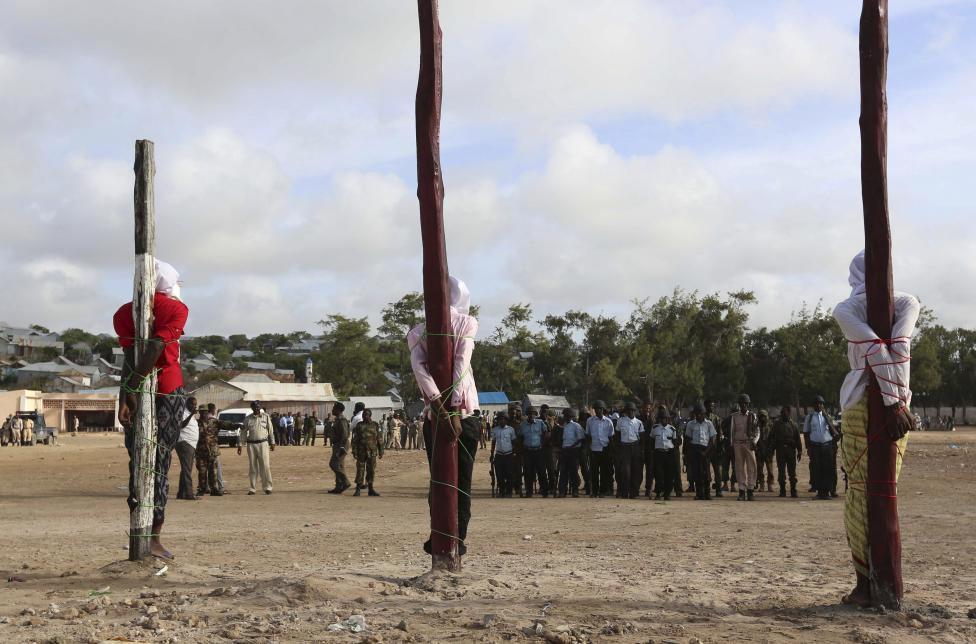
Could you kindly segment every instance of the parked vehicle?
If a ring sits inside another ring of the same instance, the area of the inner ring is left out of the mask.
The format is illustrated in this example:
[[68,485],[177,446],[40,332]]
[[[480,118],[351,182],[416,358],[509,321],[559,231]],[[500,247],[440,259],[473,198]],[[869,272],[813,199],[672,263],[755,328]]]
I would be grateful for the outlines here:
[[[221,411],[218,414],[218,419],[222,421],[240,424],[243,424],[245,418],[251,414],[251,410],[247,408],[234,408]],[[241,429],[220,429],[218,432],[218,445],[225,444],[232,446],[237,446],[240,435]]]
[[30,446],[38,443],[42,443],[46,445],[56,442],[58,433],[56,428],[52,427],[47,427],[44,422],[43,414],[39,414],[35,411],[21,411],[16,413],[16,416],[24,420],[30,419],[34,421],[33,436]]

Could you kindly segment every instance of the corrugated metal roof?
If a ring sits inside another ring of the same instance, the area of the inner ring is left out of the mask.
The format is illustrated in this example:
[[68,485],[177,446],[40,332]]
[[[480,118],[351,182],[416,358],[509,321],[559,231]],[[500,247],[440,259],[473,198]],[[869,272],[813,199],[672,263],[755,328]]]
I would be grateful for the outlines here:
[[550,409],[559,410],[572,407],[564,396],[533,394],[526,395],[526,400],[531,406],[540,407],[544,404],[549,406]]
[[347,412],[351,412],[357,402],[361,402],[369,409],[377,409],[388,408],[397,409],[402,408],[402,403],[396,402],[389,396],[351,396],[348,401],[349,403]]
[[235,382],[234,386],[244,389],[246,394],[243,400],[287,401],[316,401],[322,402],[337,401],[331,383],[263,383]]
[[265,374],[239,374],[228,381],[229,383],[234,384],[241,382],[259,383],[260,382],[269,383],[276,382]]
[[251,401],[255,400],[269,402],[293,401],[298,402],[337,402],[331,383],[297,383],[255,382],[239,381],[229,382],[217,380],[209,382],[205,386],[213,384],[236,388],[243,391],[243,401]]
[[504,392],[478,392],[478,400],[479,404],[507,404],[511,401]]

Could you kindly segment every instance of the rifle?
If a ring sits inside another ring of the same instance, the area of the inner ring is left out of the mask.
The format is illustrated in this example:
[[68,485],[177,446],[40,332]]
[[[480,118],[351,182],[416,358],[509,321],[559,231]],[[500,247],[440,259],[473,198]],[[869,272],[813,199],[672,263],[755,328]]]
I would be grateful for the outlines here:
[[[489,458],[490,471],[491,493],[492,498],[495,498],[497,489],[496,484],[495,461],[494,453]],[[846,482],[846,476],[845,479]]]

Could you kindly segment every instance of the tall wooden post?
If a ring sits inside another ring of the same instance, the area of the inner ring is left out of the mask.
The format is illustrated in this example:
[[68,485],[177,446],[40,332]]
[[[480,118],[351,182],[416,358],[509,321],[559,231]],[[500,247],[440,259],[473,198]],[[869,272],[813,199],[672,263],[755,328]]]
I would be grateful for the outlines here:
[[[442,33],[439,25],[437,0],[418,0],[420,35],[420,68],[416,99],[416,128],[418,193],[423,251],[423,279],[429,368],[439,390],[444,394],[445,404],[449,401],[453,370],[453,358],[449,302],[448,271],[443,218],[443,200],[444,194],[439,151],[440,115],[442,88]],[[457,495],[458,471],[457,446],[452,433],[443,420],[435,418],[432,445],[430,502],[431,524],[432,569],[460,570],[458,547]]]
[[[152,336],[156,273],[154,261],[155,247],[154,175],[155,170],[153,141],[139,139],[135,144],[134,226],[135,234],[135,268],[133,298],[133,313],[136,338],[135,349],[136,365],[147,348],[147,343]],[[135,481],[138,504],[130,513],[130,527],[129,560],[136,561],[148,555],[153,519],[156,426],[155,395],[157,385],[156,376],[153,371],[140,386],[138,410],[133,419]]]
[[[869,325],[880,338],[890,339],[893,320],[891,245],[886,175],[887,135],[886,83],[888,46],[888,0],[863,0],[859,40],[860,60],[861,113],[860,117],[862,194],[865,235],[865,282]],[[867,486],[869,559],[872,600],[874,604],[898,609],[903,593],[901,566],[901,546],[895,480],[897,448],[884,426],[884,404],[876,379],[870,378],[868,405],[868,479]]]

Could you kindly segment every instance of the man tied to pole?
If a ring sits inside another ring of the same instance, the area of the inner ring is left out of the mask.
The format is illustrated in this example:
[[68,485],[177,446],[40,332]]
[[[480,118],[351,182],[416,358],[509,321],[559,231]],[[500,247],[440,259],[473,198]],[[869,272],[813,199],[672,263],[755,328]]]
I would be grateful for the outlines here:
[[[440,431],[452,431],[456,439],[458,455],[458,535],[452,535],[457,538],[460,555],[467,553],[465,542],[470,515],[471,500],[470,495],[473,469],[481,428],[481,419],[473,414],[478,407],[477,389],[470,365],[478,326],[477,319],[469,315],[470,295],[464,282],[452,276],[449,280],[450,288],[450,307],[453,353],[452,389],[441,392],[431,374],[428,363],[426,324],[422,323],[413,328],[406,336],[411,355],[411,363],[414,375],[427,407],[423,425],[424,447],[430,464],[434,447],[433,432],[435,418]],[[431,540],[424,544],[424,551],[431,554]],[[437,481],[432,480],[431,485],[437,485]]]
[[168,489],[168,473],[172,452],[179,437],[185,410],[185,397],[182,372],[179,363],[179,338],[183,335],[189,309],[179,298],[179,273],[169,264],[155,260],[157,278],[153,307],[154,321],[150,339],[142,356],[135,357],[135,333],[132,302],[124,304],[114,315],[113,324],[125,357],[119,399],[119,419],[125,430],[124,442],[129,454],[129,493],[127,501],[131,512],[139,503],[135,487],[134,453],[137,449],[132,421],[138,406],[138,392],[153,369],[157,371],[156,419],[157,425],[155,467],[153,489],[153,517],[150,551],[153,556],[168,558],[174,557],[160,542],[160,534],[163,526]]
[[[920,311],[919,301],[910,294],[893,291],[894,314],[891,338],[879,338],[867,322],[867,300],[865,288],[865,262],[863,250],[851,261],[849,282],[852,289],[850,297],[837,305],[833,314],[848,342],[848,354],[851,370],[845,379],[840,394],[843,427],[842,458],[850,483],[845,502],[844,519],[856,575],[856,585],[853,591],[842,599],[844,603],[866,607],[871,605],[870,560],[868,529],[868,442],[876,440],[891,440],[896,442],[897,450],[894,481],[872,482],[872,494],[880,488],[890,495],[895,495],[898,475],[901,468],[908,431],[912,425],[909,408],[911,399],[910,380],[911,339]],[[886,435],[868,438],[868,387],[872,376],[880,389],[885,407],[883,424]]]

